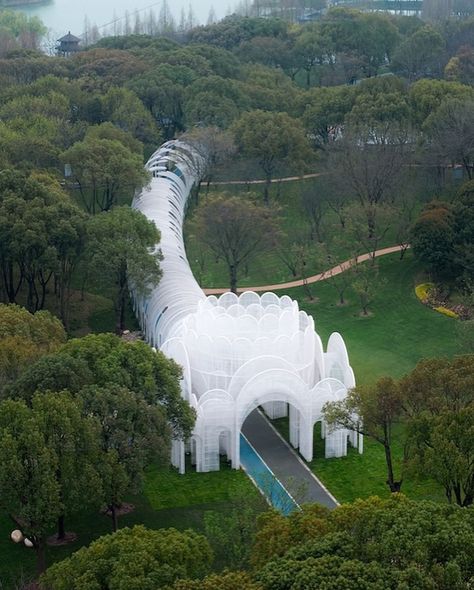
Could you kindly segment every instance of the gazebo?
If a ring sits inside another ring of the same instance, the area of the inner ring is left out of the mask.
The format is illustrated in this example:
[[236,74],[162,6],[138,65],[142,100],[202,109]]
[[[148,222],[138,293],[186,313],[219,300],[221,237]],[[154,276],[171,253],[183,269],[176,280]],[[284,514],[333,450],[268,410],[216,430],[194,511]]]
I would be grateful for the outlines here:
[[79,46],[81,39],[71,34],[69,30],[68,34],[57,40],[58,44],[56,50],[58,55],[63,55],[61,56],[67,57],[72,54],[76,53],[81,50]]

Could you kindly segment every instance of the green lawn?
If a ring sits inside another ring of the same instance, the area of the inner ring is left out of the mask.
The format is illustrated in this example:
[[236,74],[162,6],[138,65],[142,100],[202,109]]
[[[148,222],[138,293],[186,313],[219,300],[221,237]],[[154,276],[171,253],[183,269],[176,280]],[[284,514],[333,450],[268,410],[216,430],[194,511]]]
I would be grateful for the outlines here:
[[[375,495],[382,497],[388,497],[390,492],[386,482],[386,467],[384,451],[381,445],[366,437],[364,441],[364,453],[360,455],[356,449],[349,447],[347,457],[328,459],[324,459],[324,442],[320,436],[320,423],[315,426],[313,449],[313,461],[308,465],[311,469],[341,503],[354,501],[358,498],[365,498]],[[405,473],[401,491],[413,500],[430,500],[444,502],[446,498],[442,487],[434,481],[426,478],[417,478],[415,473]],[[395,429],[393,449],[395,476],[400,477],[400,468],[403,449],[400,443],[404,427],[400,425]],[[284,438],[288,440],[288,418],[283,418],[271,421]]]
[[331,332],[339,331],[345,340],[358,384],[370,382],[383,375],[398,377],[411,370],[421,358],[453,355],[460,352],[456,336],[456,320],[444,316],[421,304],[415,295],[414,288],[422,279],[422,272],[409,251],[403,260],[399,260],[399,254],[394,254],[379,258],[380,274],[384,280],[370,308],[371,315],[367,317],[360,316],[360,306],[357,296],[349,290],[347,294],[348,304],[342,307],[337,304],[337,293],[328,280],[312,286],[313,295],[319,299],[316,303],[308,301],[302,288],[289,290],[287,294],[298,300],[302,308],[314,317],[316,330],[320,335],[325,345]]
[[[143,494],[127,499],[136,507],[132,513],[119,518],[119,527],[143,524],[151,528],[163,528],[174,527],[182,530],[191,528],[199,532],[203,532],[203,517],[206,511],[228,511],[237,493],[241,499],[242,494],[259,499],[260,495],[242,471],[234,471],[223,462],[220,472],[201,474],[190,472],[182,476],[170,468],[161,469],[153,468],[147,474]],[[10,532],[17,527],[4,515],[0,515],[0,589],[5,590],[13,587],[13,581],[18,580],[22,574],[28,579],[35,573],[35,557],[33,551],[21,545],[15,545],[9,539]],[[67,529],[76,532],[79,540],[66,547],[48,548],[48,563],[59,561],[100,536],[111,532],[111,519],[95,510],[74,516],[67,523]],[[262,501],[262,509],[266,509],[266,504]]]
[[[411,253],[407,253],[405,259],[400,261],[398,253],[379,259],[381,273],[386,281],[380,289],[371,308],[372,315],[367,318],[361,317],[357,298],[354,293],[348,293],[349,304],[341,307],[336,304],[337,294],[328,281],[313,286],[314,295],[319,299],[317,303],[308,302],[302,289],[291,290],[288,294],[299,301],[302,308],[314,317],[317,330],[321,336],[325,346],[331,331],[339,331],[346,341],[350,359],[358,383],[368,383],[383,375],[398,377],[410,371],[420,359],[426,357],[449,356],[460,352],[456,337],[456,321],[440,314],[421,304],[414,293],[414,286],[419,282],[420,270]],[[316,431],[314,449],[314,459],[309,466],[340,502],[347,502],[372,495],[386,496],[389,492],[386,483],[386,468],[383,447],[368,438],[364,439],[364,453],[360,456],[355,449],[350,449],[347,457],[336,459],[324,459],[324,443]],[[429,499],[445,501],[444,493],[441,487],[433,481],[425,479],[416,479],[413,474],[405,474],[405,481],[401,490],[413,499]],[[397,469],[400,465],[402,450],[400,442],[403,425],[395,433],[394,456]],[[287,439],[288,428],[286,419],[275,421],[275,425]]]
[[[328,176],[321,177],[277,184],[273,184],[271,190],[271,200],[279,209],[280,225],[282,232],[279,248],[265,253],[261,253],[245,268],[240,271],[238,283],[241,287],[288,282],[295,279],[291,271],[286,267],[279,254],[279,250],[287,250],[294,241],[307,240],[310,230],[307,215],[302,207],[301,196],[303,191],[311,191],[322,199],[324,214],[321,226],[323,240],[330,244],[330,251],[335,259],[342,261],[356,254],[351,236],[342,241],[331,239],[340,235],[341,227],[336,213],[324,203],[330,196],[334,189]],[[217,261],[212,253],[191,235],[189,223],[184,229],[188,259],[194,274],[200,284],[204,287],[229,287],[228,267],[221,261]],[[409,192],[418,203],[416,209],[420,209],[423,203],[432,198],[434,189],[432,181],[431,172],[424,169],[413,169],[407,172],[405,192]],[[327,264],[321,261],[321,248],[316,240],[309,247],[306,266],[307,277],[327,269]],[[248,188],[260,198],[263,193],[263,185],[230,185],[211,187],[211,193],[223,191],[246,198],[248,194]],[[397,244],[395,223],[377,246],[380,248]],[[236,173],[228,175],[233,178],[242,178],[238,160],[230,166]],[[190,203],[187,220],[191,220],[196,207],[194,203]],[[206,200],[206,191],[202,188],[200,203]],[[360,246],[357,253],[365,253],[366,247]]]

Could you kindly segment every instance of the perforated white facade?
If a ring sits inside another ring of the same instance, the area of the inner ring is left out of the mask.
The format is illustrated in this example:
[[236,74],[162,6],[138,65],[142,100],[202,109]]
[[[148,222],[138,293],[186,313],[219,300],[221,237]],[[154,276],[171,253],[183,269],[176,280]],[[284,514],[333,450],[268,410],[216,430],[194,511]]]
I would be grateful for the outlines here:
[[[192,159],[197,157],[188,146],[178,141],[165,143],[150,159],[146,166],[153,174],[152,181],[134,201],[133,205],[155,223],[161,232],[161,241],[163,278],[147,298],[136,298],[135,308],[146,339],[183,367],[182,394],[196,411],[197,418],[192,438],[186,449],[183,441],[173,441],[172,463],[184,472],[186,450],[191,452],[192,461],[198,471],[219,470],[220,454],[226,454],[236,469],[240,466],[240,431],[246,417],[260,405],[271,418],[289,415],[291,444],[309,461],[313,454],[313,428],[315,423],[322,420],[322,407],[326,402],[342,399],[355,383],[343,338],[337,333],[332,333],[325,353],[321,341],[315,330],[313,318],[299,310],[298,303],[286,296],[280,297],[273,293],[258,294],[246,291],[239,296],[229,292],[219,297],[206,297],[193,276],[186,257],[182,233],[187,199],[194,182]],[[326,458],[346,455],[348,441],[362,451],[362,439],[355,433],[344,430],[327,431],[322,424]]]

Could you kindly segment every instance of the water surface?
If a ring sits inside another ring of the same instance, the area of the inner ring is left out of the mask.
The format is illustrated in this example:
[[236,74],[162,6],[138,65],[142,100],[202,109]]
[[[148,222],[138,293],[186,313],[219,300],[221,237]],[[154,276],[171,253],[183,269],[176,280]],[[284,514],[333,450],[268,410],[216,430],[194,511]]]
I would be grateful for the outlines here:
[[[52,36],[58,37],[70,31],[77,35],[83,34],[85,18],[100,27],[109,23],[116,18],[124,16],[127,10],[130,15],[131,23],[134,19],[134,13],[138,10],[141,18],[145,17],[151,9],[157,17],[162,6],[162,1],[143,0],[46,0],[40,4],[26,6],[19,9],[29,14],[38,16],[50,30]],[[212,7],[218,19],[231,12],[234,0],[178,0],[168,0],[168,5],[176,21],[179,22],[182,9],[187,15],[190,5],[199,23],[206,23]]]

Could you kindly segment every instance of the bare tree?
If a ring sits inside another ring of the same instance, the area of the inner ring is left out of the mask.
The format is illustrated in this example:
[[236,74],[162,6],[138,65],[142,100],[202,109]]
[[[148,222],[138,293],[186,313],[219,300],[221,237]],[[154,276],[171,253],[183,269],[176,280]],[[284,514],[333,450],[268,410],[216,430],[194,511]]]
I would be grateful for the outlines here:
[[182,135],[181,139],[190,145],[197,153],[197,157],[193,159],[193,167],[198,180],[195,189],[195,196],[196,202],[199,202],[199,194],[201,183],[205,182],[207,194],[217,166],[229,159],[236,152],[236,147],[231,133],[227,131],[222,130],[217,127],[197,127]]
[[400,127],[388,125],[360,129],[353,133],[349,131],[343,139],[335,143],[329,160],[334,183],[347,195],[355,197],[365,212],[368,237],[372,239],[375,229],[377,207],[395,193],[398,184],[401,180],[401,173],[405,158],[406,147],[409,140],[408,136]]
[[445,101],[427,120],[426,127],[428,135],[427,151],[435,158],[437,162],[444,165],[455,164],[461,164],[470,180],[474,178],[474,100],[465,101],[455,100]]
[[325,209],[324,205],[325,201],[323,193],[319,191],[313,186],[303,188],[301,195],[301,202],[305,217],[310,227],[310,234],[311,240],[315,239],[319,242],[323,242],[322,231],[321,227],[323,218],[325,213]]
[[352,286],[359,298],[361,307],[361,312],[363,316],[369,316],[369,307],[372,303],[382,282],[379,272],[377,264],[360,263],[354,266],[355,277],[353,281]]
[[274,210],[268,207],[261,207],[249,199],[244,199],[223,193],[210,196],[203,205],[198,208],[196,213],[190,224],[192,233],[208,247],[215,256],[224,260],[228,268],[231,292],[236,293],[239,272],[261,253],[276,246],[280,234]]

